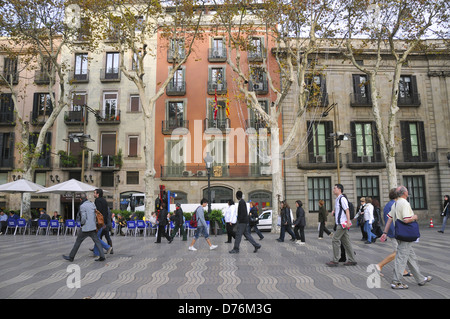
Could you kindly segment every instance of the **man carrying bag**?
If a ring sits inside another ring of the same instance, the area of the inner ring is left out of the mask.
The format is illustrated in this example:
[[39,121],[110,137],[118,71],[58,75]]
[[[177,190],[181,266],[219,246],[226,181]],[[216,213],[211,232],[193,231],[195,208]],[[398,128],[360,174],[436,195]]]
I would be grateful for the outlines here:
[[391,210],[388,215],[388,219],[383,234],[380,239],[383,243],[386,239],[387,233],[392,222],[396,224],[395,230],[396,232],[395,237],[398,242],[397,251],[394,262],[394,273],[391,288],[396,289],[408,289],[407,285],[402,283],[403,273],[407,264],[417,283],[421,286],[432,280],[432,276],[423,276],[420,271],[416,255],[413,249],[413,237],[417,239],[419,235],[417,229],[412,232],[417,234],[413,236],[407,235],[411,231],[405,231],[400,227],[402,226],[417,222],[418,217],[413,212],[409,203],[406,199],[408,198],[408,191],[405,186],[399,186],[396,191],[398,197],[397,202],[393,205]]

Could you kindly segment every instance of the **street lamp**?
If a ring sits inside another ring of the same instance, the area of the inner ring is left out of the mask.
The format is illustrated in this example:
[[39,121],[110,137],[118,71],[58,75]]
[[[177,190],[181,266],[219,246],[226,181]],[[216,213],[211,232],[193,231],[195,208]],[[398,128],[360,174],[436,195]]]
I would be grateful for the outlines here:
[[208,195],[208,215],[212,214],[211,213],[211,199],[210,180],[211,171],[213,160],[213,159],[210,154],[210,152],[205,153],[207,154],[204,160],[206,164],[206,167],[208,179],[208,187],[207,191]]

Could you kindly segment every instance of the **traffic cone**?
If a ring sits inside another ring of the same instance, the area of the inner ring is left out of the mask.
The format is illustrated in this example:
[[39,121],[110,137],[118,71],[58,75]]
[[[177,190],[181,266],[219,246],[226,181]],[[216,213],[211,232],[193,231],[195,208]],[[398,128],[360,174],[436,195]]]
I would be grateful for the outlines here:
[[432,228],[434,227],[432,219],[430,219],[430,223],[429,227]]

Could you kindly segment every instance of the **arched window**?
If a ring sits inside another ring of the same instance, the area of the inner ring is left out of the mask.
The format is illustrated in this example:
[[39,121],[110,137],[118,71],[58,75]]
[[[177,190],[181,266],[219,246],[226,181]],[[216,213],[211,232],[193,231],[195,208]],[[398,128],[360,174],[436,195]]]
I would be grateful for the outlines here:
[[265,191],[255,191],[248,194],[248,200],[258,203],[258,208],[261,209],[265,207],[271,207],[272,205],[272,196],[271,192]]
[[[231,188],[220,186],[215,186],[210,188],[211,190],[211,203],[227,203],[229,199],[234,199],[233,195],[234,197],[233,191]],[[208,188],[203,189],[203,197],[207,199],[208,199]]]

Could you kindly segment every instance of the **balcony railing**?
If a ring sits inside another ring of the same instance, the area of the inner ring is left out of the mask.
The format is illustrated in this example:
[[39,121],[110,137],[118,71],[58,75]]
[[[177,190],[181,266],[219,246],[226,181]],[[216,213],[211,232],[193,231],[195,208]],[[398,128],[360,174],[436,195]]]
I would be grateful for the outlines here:
[[267,129],[267,133],[270,134],[270,128],[267,123],[263,120],[253,119],[249,119],[251,120],[245,120],[245,127],[247,131],[251,129],[254,129],[255,133],[256,133],[260,131],[260,129]]
[[176,96],[185,95],[186,93],[186,82],[184,81],[178,81],[180,82],[172,83],[174,82],[169,82],[168,86],[166,88],[166,94],[169,96]]
[[208,84],[207,93],[212,95],[217,93],[218,94],[226,94],[227,92],[227,83],[226,81],[222,81],[219,83],[218,83],[215,81],[208,81]]
[[0,112],[0,126],[14,126],[15,124],[15,114],[13,110],[9,111],[3,112]]
[[[227,179],[238,178],[271,178],[271,170],[270,166],[254,164],[245,165],[229,164],[231,165],[223,164],[213,164],[211,170],[211,178],[223,178]],[[185,180],[194,179],[207,179],[207,171],[204,164],[199,164],[197,165],[185,165],[161,166],[161,179],[170,178],[176,178],[180,180],[187,179]]]
[[186,56],[186,52],[184,50],[180,50],[178,53],[174,50],[172,49],[168,49],[167,56],[167,62],[172,63],[176,58],[178,61],[182,59]]
[[50,79],[46,71],[35,71],[35,73],[34,82],[37,84],[49,84],[50,80]]
[[372,106],[372,102],[371,97],[369,93],[364,94],[364,95],[360,93],[351,93],[350,96],[350,105],[353,107],[359,107],[357,106],[366,107],[370,107]]
[[162,134],[170,134],[176,129],[188,129],[189,127],[189,121],[187,120],[180,120],[173,119],[166,121],[162,121]]
[[14,73],[11,71],[7,69],[0,69],[0,71],[2,75],[0,78],[0,85],[6,84],[10,84],[12,79],[12,84],[15,85],[19,84],[18,83],[18,77],[19,79],[18,73]]
[[219,49],[215,48],[210,48],[208,51],[208,61],[211,62],[225,62],[227,59],[227,52],[226,48]]
[[382,168],[387,167],[383,157],[381,152],[374,152],[370,154],[366,155],[359,154],[356,152],[346,153],[347,161],[347,167],[355,169],[376,168]]
[[106,110],[102,110],[98,112],[98,116],[96,120],[98,125],[99,124],[120,124],[120,120],[121,114],[120,110],[114,111],[116,110],[112,110],[108,111]]
[[420,98],[420,94],[416,93],[412,93],[414,94],[410,94],[407,96],[401,97],[399,93],[398,100],[398,106],[411,106],[415,107],[420,106],[421,102]]
[[120,82],[121,78],[121,73],[119,68],[108,68],[106,69],[101,69],[100,72],[100,81],[103,82]]
[[257,94],[267,94],[268,92],[268,84],[267,80],[264,80],[259,82],[249,81],[249,88],[248,86],[249,91],[253,91]]
[[224,131],[230,128],[230,119],[226,118],[227,119],[215,119],[217,120],[207,118],[204,120],[205,130],[217,130]]
[[93,168],[105,169],[109,170],[114,169],[120,169],[119,163],[118,162],[117,155],[110,155],[96,154],[92,156],[92,160],[91,160]]
[[406,154],[401,152],[397,152],[395,157],[396,159],[396,167],[401,169],[414,168],[431,168],[437,166],[437,158],[435,152],[420,152],[420,154],[416,156],[410,154]]
[[80,73],[76,73],[74,72],[70,74],[70,76],[69,81],[73,83],[88,83],[89,81],[89,70],[84,70]]
[[[297,156],[297,168],[306,170],[313,169],[325,170],[332,169],[337,169],[336,156],[334,152],[328,152],[322,155],[318,155],[312,152],[305,152],[307,153],[302,153]],[[342,167],[342,157],[339,153],[340,163],[340,167]]]
[[34,112],[30,112],[30,114],[31,124],[34,125],[38,126],[39,125],[44,125],[48,120],[50,116],[49,114],[39,115],[41,114],[35,114]]
[[84,112],[85,111],[79,110],[81,111],[65,111],[64,116],[64,122],[68,125],[76,125],[84,123],[85,119],[86,121],[86,125],[88,122],[88,112],[85,117]]

